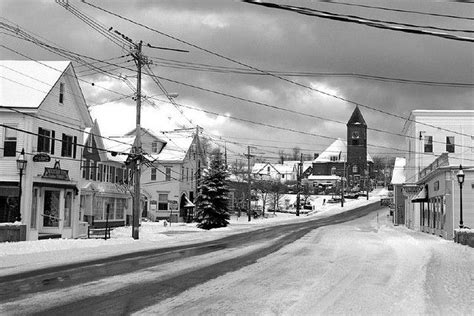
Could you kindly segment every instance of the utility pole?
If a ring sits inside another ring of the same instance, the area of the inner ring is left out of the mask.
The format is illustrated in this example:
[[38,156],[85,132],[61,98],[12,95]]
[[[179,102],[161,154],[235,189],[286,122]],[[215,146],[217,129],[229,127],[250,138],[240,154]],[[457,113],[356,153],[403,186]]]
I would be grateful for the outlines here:
[[301,152],[300,162],[298,163],[297,178],[297,195],[296,204],[297,202],[296,209],[296,216],[299,216],[300,214],[300,195],[301,187],[302,169],[303,159],[303,155]]
[[251,177],[250,161],[251,157],[253,157],[250,153],[250,146],[248,146],[248,151],[246,156],[248,160],[248,169],[247,173],[248,179],[248,187],[247,189],[248,193],[247,213],[249,223],[251,220],[251,180],[250,175]]
[[341,207],[344,207],[344,179],[346,175],[346,161],[344,161],[343,167],[343,171],[341,179]]
[[137,67],[137,82],[136,105],[136,134],[134,150],[134,159],[135,163],[134,165],[135,169],[134,171],[135,175],[133,208],[132,225],[132,235],[133,239],[139,239],[139,226],[140,212],[140,199],[141,191],[140,187],[141,167],[142,152],[141,135],[141,84],[142,58],[142,40],[136,46],[136,52],[132,56],[134,57]]
[[227,157],[227,151],[226,142],[224,142],[225,148],[225,155],[224,153],[225,159],[225,166],[226,172],[228,168]]

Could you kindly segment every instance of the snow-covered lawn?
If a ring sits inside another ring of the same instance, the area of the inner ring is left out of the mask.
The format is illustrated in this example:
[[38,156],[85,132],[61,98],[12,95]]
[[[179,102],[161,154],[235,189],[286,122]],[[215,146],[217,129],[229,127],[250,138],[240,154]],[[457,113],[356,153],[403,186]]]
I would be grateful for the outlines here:
[[150,249],[189,244],[217,239],[234,234],[260,228],[269,225],[276,225],[296,221],[303,221],[320,217],[324,217],[349,210],[359,206],[379,200],[379,192],[372,194],[368,202],[364,197],[357,200],[348,200],[343,209],[339,204],[322,204],[323,199],[328,200],[331,196],[319,196],[314,199],[316,205],[315,210],[310,214],[297,217],[290,213],[268,213],[269,218],[262,218],[252,219],[249,223],[245,213],[240,217],[232,216],[228,227],[206,231],[197,228],[196,224],[174,223],[165,226],[163,222],[142,222],[138,241],[131,238],[131,227],[120,227],[113,230],[109,240],[97,239],[55,239],[19,242],[0,243],[0,276],[18,272],[75,262],[84,261],[138,251]]

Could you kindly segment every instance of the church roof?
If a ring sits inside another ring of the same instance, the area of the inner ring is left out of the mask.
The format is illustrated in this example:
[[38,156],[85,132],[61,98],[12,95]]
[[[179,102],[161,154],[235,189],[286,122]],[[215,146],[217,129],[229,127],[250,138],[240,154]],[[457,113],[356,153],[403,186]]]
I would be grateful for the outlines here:
[[[339,138],[333,142],[328,148],[315,159],[312,161],[315,163],[324,163],[333,161],[334,162],[347,162],[347,146],[346,142]],[[373,163],[373,159],[367,151],[367,161]]]
[[367,125],[358,106],[356,106],[347,124],[348,125],[360,125],[367,126]]

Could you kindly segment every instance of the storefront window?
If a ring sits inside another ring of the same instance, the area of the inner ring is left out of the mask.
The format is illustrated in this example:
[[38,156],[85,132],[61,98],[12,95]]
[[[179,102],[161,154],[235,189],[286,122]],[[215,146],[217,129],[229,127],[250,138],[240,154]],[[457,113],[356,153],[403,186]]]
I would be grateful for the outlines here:
[[115,219],[118,220],[124,219],[124,213],[125,203],[125,199],[119,198],[117,199],[116,200],[116,206],[115,215]]
[[38,189],[36,187],[34,190],[33,188],[32,203],[32,207],[30,223],[30,227],[32,228],[36,228],[37,214],[38,193]]
[[1,187],[0,192],[0,222],[14,222],[16,217],[19,213],[18,208],[18,193],[19,195],[18,187]]
[[71,227],[71,223],[72,203],[72,192],[68,191],[67,191],[65,196],[64,213],[64,227]]
[[441,199],[441,229],[445,230],[444,229],[444,228],[446,220],[446,204],[445,206],[446,201],[445,196],[442,196]]
[[44,200],[43,223],[43,227],[59,227],[59,211],[60,205],[59,201],[60,197],[60,191],[45,190],[44,195]]
[[104,198],[102,197],[96,197],[95,200],[94,204],[93,211],[94,220],[103,220],[104,218],[104,214],[103,216],[104,210]]
[[[115,199],[111,197],[109,197],[105,199],[104,212],[104,219],[114,219],[115,217]],[[107,206],[109,211],[108,216],[107,214]]]

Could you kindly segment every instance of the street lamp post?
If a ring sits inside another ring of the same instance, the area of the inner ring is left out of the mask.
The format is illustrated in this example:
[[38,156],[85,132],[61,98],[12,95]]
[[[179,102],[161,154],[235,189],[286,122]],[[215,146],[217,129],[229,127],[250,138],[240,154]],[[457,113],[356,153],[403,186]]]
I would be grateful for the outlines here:
[[19,192],[18,207],[18,211],[20,214],[21,216],[21,207],[22,187],[22,181],[23,171],[26,167],[27,161],[25,157],[25,152],[23,148],[19,157],[16,162],[17,162],[17,167],[19,171],[20,175],[19,180]]
[[462,167],[462,165],[460,165],[458,173],[456,174],[457,178],[460,188],[460,220],[459,227],[462,228],[463,228],[463,216],[462,191],[464,179],[465,176]]

